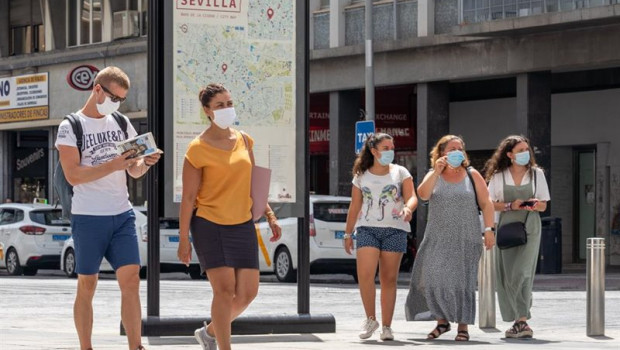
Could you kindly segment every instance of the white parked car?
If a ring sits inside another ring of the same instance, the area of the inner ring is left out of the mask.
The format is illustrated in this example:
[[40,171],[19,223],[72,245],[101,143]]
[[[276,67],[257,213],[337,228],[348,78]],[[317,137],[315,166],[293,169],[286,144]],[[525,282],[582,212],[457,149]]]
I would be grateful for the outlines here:
[[[350,197],[344,197],[320,195],[310,195],[310,273],[346,273],[356,276],[356,262],[355,255],[347,255],[343,247],[343,238],[350,201]],[[297,259],[298,218],[280,218],[279,222],[282,229],[282,238],[276,242],[269,241],[272,234],[267,222],[263,221],[258,224],[257,228],[260,232],[263,247],[259,241],[259,267],[261,272],[270,272],[275,274],[279,281],[286,282],[292,282],[296,280]]]
[[0,267],[5,268],[10,275],[35,275],[39,269],[58,269],[61,251],[64,243],[71,235],[70,221],[62,218],[61,209],[45,204],[34,204],[6,203],[0,205],[0,243],[3,248],[4,259],[0,259]]
[[[160,272],[188,272],[193,279],[201,278],[200,270],[197,257],[193,254],[191,263],[189,268],[179,262],[177,256],[177,250],[179,237],[178,232],[178,219],[174,218],[162,218],[160,221]],[[134,207],[134,211],[136,216],[136,227],[141,264],[140,275],[142,278],[146,278],[147,260],[147,255],[148,233],[146,211],[143,207]],[[66,273],[68,277],[75,277],[75,255],[73,239],[68,239],[62,250],[61,269]],[[113,269],[104,257],[99,271],[108,272],[114,271]]]

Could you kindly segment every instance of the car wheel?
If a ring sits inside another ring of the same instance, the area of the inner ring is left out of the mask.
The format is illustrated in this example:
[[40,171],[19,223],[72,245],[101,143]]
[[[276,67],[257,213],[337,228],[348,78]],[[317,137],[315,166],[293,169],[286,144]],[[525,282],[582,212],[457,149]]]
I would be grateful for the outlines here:
[[28,276],[33,276],[37,274],[38,270],[37,268],[25,267],[23,269],[23,275]]
[[275,259],[274,269],[277,279],[281,282],[295,282],[296,278],[296,274],[293,268],[291,256],[288,249],[286,247],[282,247],[277,250],[274,261]]
[[73,249],[69,248],[66,252],[64,258],[64,263],[63,265],[64,271],[68,278],[75,278],[77,277],[77,273],[75,272],[76,262],[75,257],[75,253]]
[[7,271],[10,275],[19,276],[23,274],[23,270],[19,262],[19,258],[17,253],[15,249],[14,248],[10,248],[7,253],[6,256],[6,265]]
[[190,267],[188,273],[189,274],[191,279],[194,280],[206,279],[206,272],[204,275],[201,271],[201,269],[198,265],[197,267]]

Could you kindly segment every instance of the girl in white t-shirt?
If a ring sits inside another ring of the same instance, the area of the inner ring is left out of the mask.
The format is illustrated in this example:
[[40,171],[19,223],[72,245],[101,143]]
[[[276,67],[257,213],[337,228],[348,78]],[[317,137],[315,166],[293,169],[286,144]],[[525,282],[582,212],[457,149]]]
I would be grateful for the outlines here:
[[409,172],[403,167],[392,163],[394,156],[394,146],[393,139],[389,134],[379,133],[368,138],[354,163],[353,174],[352,198],[347,217],[344,240],[344,247],[347,253],[351,254],[353,250],[353,231],[356,230],[357,250],[357,272],[361,297],[366,315],[359,337],[363,339],[369,338],[379,326],[375,312],[375,274],[379,263],[380,271],[382,322],[382,329],[380,337],[383,340],[393,340],[391,325],[396,297],[396,285],[401,258],[407,247],[407,233],[411,231],[409,222],[417,205],[412,178]]
[[489,183],[489,194],[494,206],[495,211],[499,212],[498,235],[501,234],[501,226],[513,222],[524,222],[528,241],[523,245],[496,251],[496,261],[498,282],[497,287],[498,301],[502,317],[505,322],[514,322],[513,326],[505,332],[505,338],[531,338],[534,332],[526,322],[531,317],[532,293],[534,277],[538,256],[542,227],[539,213],[546,210],[550,196],[544,173],[537,165],[528,139],[522,136],[509,136],[501,141],[492,158],[488,160],[486,166],[486,178]]

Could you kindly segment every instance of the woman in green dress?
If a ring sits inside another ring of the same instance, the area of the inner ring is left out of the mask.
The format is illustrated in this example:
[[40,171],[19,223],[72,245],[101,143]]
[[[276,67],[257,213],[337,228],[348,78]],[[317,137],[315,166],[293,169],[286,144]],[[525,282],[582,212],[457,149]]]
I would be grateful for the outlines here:
[[502,319],[506,322],[514,322],[513,326],[505,332],[506,338],[531,338],[534,333],[526,321],[531,318],[530,309],[532,305],[532,290],[539,250],[541,233],[541,222],[539,213],[546,210],[550,196],[544,173],[537,165],[528,139],[522,136],[507,136],[499,145],[491,159],[486,164],[486,179],[489,183],[489,194],[499,215],[498,233],[502,225],[517,221],[524,222],[527,234],[527,244],[496,251],[497,293]]

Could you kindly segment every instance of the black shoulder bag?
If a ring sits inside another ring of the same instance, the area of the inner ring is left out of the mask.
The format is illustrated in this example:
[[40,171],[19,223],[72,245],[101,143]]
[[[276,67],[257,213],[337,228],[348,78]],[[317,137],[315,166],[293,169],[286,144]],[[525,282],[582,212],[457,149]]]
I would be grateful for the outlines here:
[[[529,211],[524,221],[524,222],[517,221],[500,226],[498,229],[496,240],[497,247],[500,249],[507,249],[523,245],[527,243],[527,234],[525,226],[530,213]],[[534,196],[536,192],[536,176],[535,172],[531,169],[531,177],[534,182]]]

